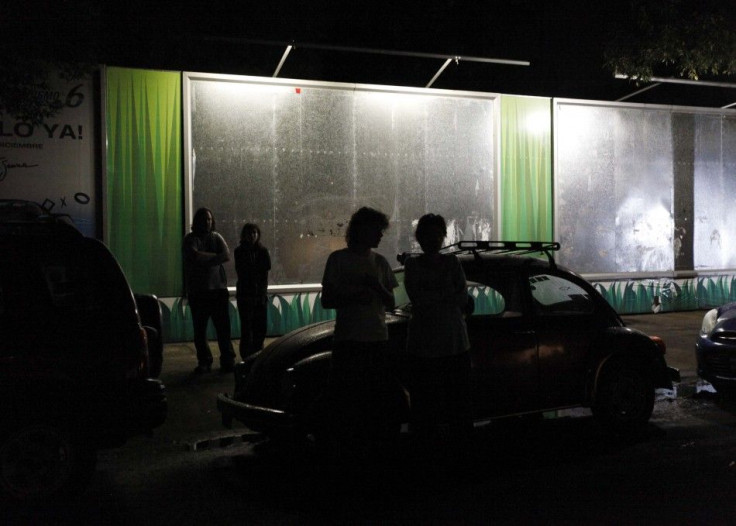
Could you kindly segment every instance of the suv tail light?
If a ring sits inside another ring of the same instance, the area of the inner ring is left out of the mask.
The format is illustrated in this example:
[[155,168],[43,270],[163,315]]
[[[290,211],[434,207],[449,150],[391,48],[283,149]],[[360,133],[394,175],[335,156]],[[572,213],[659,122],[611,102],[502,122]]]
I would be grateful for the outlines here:
[[134,379],[148,376],[148,341],[145,329],[139,325],[138,333],[133,348],[138,350],[133,364],[126,372],[126,378],[130,379]]

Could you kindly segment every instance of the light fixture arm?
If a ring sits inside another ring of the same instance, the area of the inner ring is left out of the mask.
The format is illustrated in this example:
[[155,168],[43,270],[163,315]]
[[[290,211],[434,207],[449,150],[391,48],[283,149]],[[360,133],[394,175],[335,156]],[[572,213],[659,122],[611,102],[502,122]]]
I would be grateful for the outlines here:
[[294,46],[290,44],[286,48],[278,65],[273,75],[273,78],[278,77],[279,73],[289,54],[294,47]]
[[[453,60],[453,58],[447,58],[443,64],[439,69],[434,76],[424,88],[430,88],[432,85],[443,72],[447,67]],[[459,61],[459,57],[453,57],[457,64]]]

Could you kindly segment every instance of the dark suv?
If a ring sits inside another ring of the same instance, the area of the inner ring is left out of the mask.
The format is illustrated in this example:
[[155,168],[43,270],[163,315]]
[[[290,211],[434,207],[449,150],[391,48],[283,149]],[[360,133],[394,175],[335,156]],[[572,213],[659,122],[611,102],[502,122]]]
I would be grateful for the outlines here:
[[[666,366],[663,341],[627,327],[606,300],[586,280],[556,264],[551,253],[559,249],[558,243],[524,242],[464,241],[443,250],[457,254],[466,275],[474,309],[466,320],[471,343],[473,408],[476,421],[587,406],[608,431],[631,433],[645,426],[653,409],[656,388],[670,389],[680,373]],[[220,395],[217,403],[226,427],[236,418],[248,427],[273,436],[318,436],[331,427],[322,420],[331,413],[322,396],[328,377],[334,322],[328,321],[301,328],[282,337],[236,366],[234,396]],[[405,387],[402,359],[411,307],[403,285],[403,268],[394,271],[400,286],[395,292],[398,308],[387,314],[389,337],[397,358],[398,379],[394,395],[396,409],[387,413],[408,415],[411,394]],[[542,252],[546,257],[531,257]]]
[[82,236],[67,217],[48,214],[35,203],[3,199],[0,203],[0,486],[4,495],[23,502],[32,502],[81,490],[94,469],[97,449],[122,445],[130,436],[150,432],[165,421],[167,404],[164,385],[149,375],[149,337],[160,346],[155,329],[161,325],[156,297],[138,296],[149,316],[148,329],[143,326],[134,296],[116,260],[102,242]]

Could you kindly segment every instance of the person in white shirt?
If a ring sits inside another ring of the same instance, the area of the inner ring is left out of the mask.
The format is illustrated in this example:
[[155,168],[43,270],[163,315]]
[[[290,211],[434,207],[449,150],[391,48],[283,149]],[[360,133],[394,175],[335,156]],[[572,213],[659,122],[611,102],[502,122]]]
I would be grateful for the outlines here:
[[341,425],[335,431],[343,435],[342,439],[354,444],[382,430],[387,415],[385,409],[394,376],[392,364],[394,357],[390,356],[385,312],[394,308],[393,290],[398,284],[387,260],[375,251],[389,225],[388,217],[380,211],[364,206],[352,215],[346,233],[347,247],[331,253],[327,260],[322,281],[321,303],[323,307],[336,310],[330,386],[330,397],[334,412],[333,419]]

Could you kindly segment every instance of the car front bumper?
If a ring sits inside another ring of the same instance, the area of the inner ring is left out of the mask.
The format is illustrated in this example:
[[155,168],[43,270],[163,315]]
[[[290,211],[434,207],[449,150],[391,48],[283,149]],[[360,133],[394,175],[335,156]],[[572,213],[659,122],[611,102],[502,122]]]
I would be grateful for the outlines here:
[[731,345],[725,345],[721,343],[714,342],[701,335],[696,344],[697,373],[699,377],[709,382],[718,388],[733,388],[736,384],[736,348]]
[[296,428],[296,419],[294,415],[281,410],[259,406],[237,401],[233,399],[226,394],[220,394],[217,398],[217,407],[221,414],[223,425],[229,429],[232,425],[232,421],[235,420],[242,422],[245,426],[254,431],[265,432],[276,429],[290,430]]

